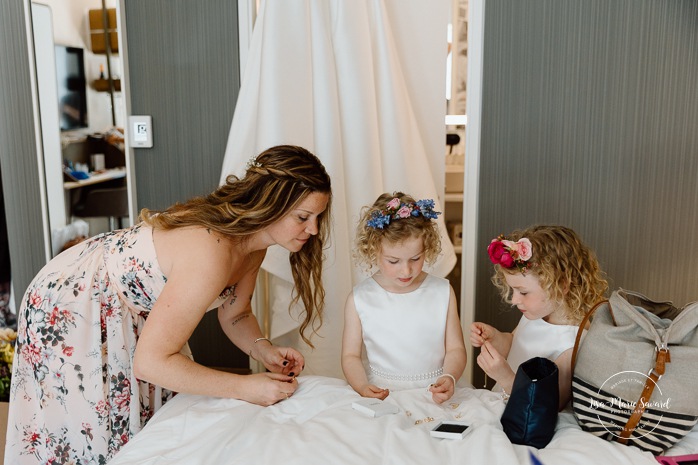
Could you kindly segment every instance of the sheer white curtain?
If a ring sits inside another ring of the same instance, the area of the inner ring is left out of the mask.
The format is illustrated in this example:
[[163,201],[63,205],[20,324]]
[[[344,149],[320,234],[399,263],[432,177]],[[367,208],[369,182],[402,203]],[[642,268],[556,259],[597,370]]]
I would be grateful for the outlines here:
[[[445,88],[447,42],[446,35],[450,1],[394,0],[290,0],[263,2],[257,16],[223,166],[221,181],[230,173],[241,175],[248,158],[273,145],[292,144],[306,147],[323,161],[333,182],[333,224],[331,246],[327,253],[324,280],[327,293],[324,324],[313,340],[315,351],[305,346],[297,335],[297,324],[288,312],[292,284],[287,251],[272,246],[262,267],[271,274],[269,285],[272,312],[271,335],[275,342],[293,345],[303,352],[307,360],[305,373],[341,377],[340,357],[344,302],[352,287],[366,276],[351,264],[353,234],[361,207],[374,201],[380,193],[400,190],[419,198],[434,198],[441,212],[444,208],[439,199],[443,192]],[[430,272],[440,276],[448,275],[457,260],[441,218],[444,254]]]

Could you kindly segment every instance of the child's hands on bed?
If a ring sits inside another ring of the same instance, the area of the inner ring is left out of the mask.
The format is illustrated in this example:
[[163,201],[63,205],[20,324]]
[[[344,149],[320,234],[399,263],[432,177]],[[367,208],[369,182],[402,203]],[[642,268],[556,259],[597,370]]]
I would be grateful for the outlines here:
[[260,355],[261,361],[268,370],[274,373],[279,373],[293,377],[298,376],[304,368],[304,357],[295,349],[287,347],[271,346],[267,346]]
[[374,385],[369,384],[360,389],[358,393],[363,397],[371,398],[375,398],[383,400],[389,395],[389,390],[380,388]]
[[432,394],[432,398],[435,403],[440,404],[451,398],[454,394],[455,386],[452,379],[448,376],[444,376],[437,379],[434,383],[430,385],[428,389]]

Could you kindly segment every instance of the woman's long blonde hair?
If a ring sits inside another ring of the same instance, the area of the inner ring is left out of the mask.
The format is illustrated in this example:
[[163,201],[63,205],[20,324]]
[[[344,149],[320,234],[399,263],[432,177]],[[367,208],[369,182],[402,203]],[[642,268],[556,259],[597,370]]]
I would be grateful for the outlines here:
[[290,261],[295,287],[292,305],[301,300],[305,308],[305,316],[299,331],[304,341],[314,347],[304,332],[310,326],[314,334],[322,324],[325,292],[322,282],[322,273],[325,244],[329,238],[331,210],[331,185],[330,178],[320,160],[304,148],[290,145],[282,145],[267,149],[249,162],[244,177],[228,176],[225,183],[209,195],[192,198],[184,203],[177,203],[163,211],[142,210],[140,215],[143,221],[155,228],[172,229],[189,226],[203,226],[241,243],[251,235],[262,230],[281,219],[312,193],[323,193],[329,196],[327,208],[318,218],[318,234],[310,238],[300,251],[290,253]]
[[[542,289],[546,291],[550,299],[563,305],[566,319],[572,324],[579,324],[587,312],[597,303],[603,299],[608,289],[608,285],[594,252],[583,242],[576,232],[567,227],[552,225],[540,225],[513,232],[505,238],[515,242],[522,238],[527,238],[531,241],[532,256],[527,262],[526,273],[531,273],[536,276]],[[511,303],[511,289],[506,282],[505,274],[521,273],[516,267],[506,268],[496,264],[492,280],[505,301]]]

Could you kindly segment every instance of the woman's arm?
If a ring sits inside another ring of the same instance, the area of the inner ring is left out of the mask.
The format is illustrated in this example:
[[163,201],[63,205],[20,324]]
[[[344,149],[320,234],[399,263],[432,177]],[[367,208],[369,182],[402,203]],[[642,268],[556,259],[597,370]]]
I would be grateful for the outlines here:
[[346,300],[344,316],[344,326],[342,342],[342,351],[341,358],[342,368],[347,381],[357,393],[364,397],[368,397],[384,399],[388,396],[389,392],[387,389],[382,389],[370,384],[366,375],[361,356],[363,343],[361,322],[356,311],[352,291]]
[[265,253],[254,255],[252,269],[238,281],[234,292],[218,310],[218,317],[221,327],[230,340],[238,347],[254,359],[262,362],[267,369],[272,372],[285,374],[289,376],[298,376],[304,367],[304,357],[296,350],[291,348],[275,346],[269,340],[264,339],[258,322],[253,313],[251,303],[258,273]]
[[235,398],[269,406],[293,393],[297,385],[290,376],[270,373],[246,376],[223,372],[200,365],[180,353],[209,306],[227,285],[229,280],[242,265],[242,261],[235,259],[229,242],[224,241],[202,228],[187,228],[163,232],[158,230],[156,246],[159,261],[165,264],[163,270],[167,277],[167,282],[149,314],[137,343],[134,358],[134,373],[139,378],[174,391],[218,397]]

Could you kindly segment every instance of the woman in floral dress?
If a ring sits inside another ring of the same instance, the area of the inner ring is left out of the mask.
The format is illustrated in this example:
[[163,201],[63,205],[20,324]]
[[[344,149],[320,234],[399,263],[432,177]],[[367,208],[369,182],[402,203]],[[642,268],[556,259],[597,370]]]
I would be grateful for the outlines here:
[[[312,328],[323,307],[324,291],[321,281],[323,244],[329,234],[330,180],[320,160],[306,150],[295,146],[271,147],[251,161],[243,178],[231,177],[214,192],[160,212],[142,211],[143,221],[133,227],[103,234],[68,249],[46,265],[28,287],[18,312],[19,326],[11,393],[5,464],[105,464],[175,391],[242,400],[266,406],[291,397],[297,386],[296,377],[304,367],[303,356],[295,349],[274,346],[262,335],[250,305],[257,275],[268,246],[277,244],[289,250],[298,299],[306,311],[300,334],[307,343],[306,327]],[[206,311],[217,308],[222,329],[234,344],[265,365],[269,372],[242,376],[215,370],[195,363],[187,352],[187,341]]]

